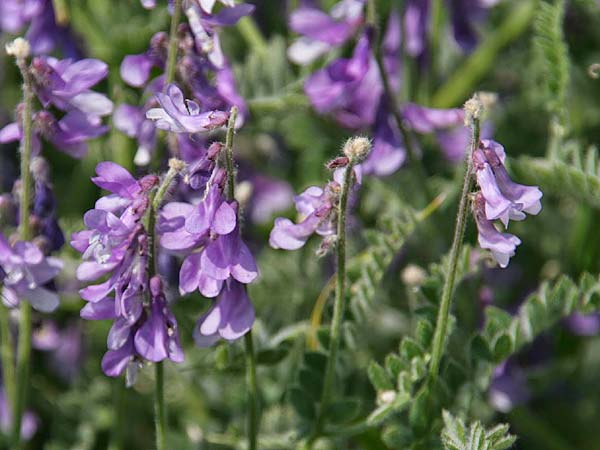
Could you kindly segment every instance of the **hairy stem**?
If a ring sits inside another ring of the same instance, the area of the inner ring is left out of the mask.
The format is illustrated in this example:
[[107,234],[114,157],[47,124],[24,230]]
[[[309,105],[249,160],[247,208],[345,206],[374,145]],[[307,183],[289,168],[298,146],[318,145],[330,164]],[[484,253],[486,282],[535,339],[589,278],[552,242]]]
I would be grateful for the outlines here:
[[3,305],[0,305],[0,350],[2,365],[2,378],[8,402],[11,406],[15,404],[15,367],[13,343],[10,327],[10,323],[9,318],[10,310]]
[[[244,336],[246,358],[246,374],[248,394],[248,450],[257,450],[257,443],[259,422],[258,413],[258,385],[256,371],[256,360],[251,329]],[[227,198],[232,201],[235,197],[235,173],[233,153],[233,139],[235,131],[235,126],[238,110],[234,105],[231,109],[227,130],[225,146],[225,154],[227,177]]]
[[324,379],[318,414],[313,434],[307,443],[305,448],[310,449],[318,436],[323,432],[324,418],[330,403],[334,379],[341,334],[342,321],[344,313],[346,300],[346,220],[348,199],[353,180],[353,161],[345,168],[343,183],[338,208],[337,238],[336,247],[337,265],[334,309],[330,332],[329,352]]
[[[27,65],[25,58],[17,58],[17,64],[21,72],[23,80],[23,100],[24,104],[22,120],[23,136],[21,149],[21,176],[19,238],[23,241],[31,240],[31,231],[29,222],[31,205],[32,189],[32,180],[30,168],[32,147],[32,131],[33,89]],[[31,305],[23,299],[20,303],[19,327],[16,368],[16,381],[17,385],[14,396],[12,437],[16,448],[20,448],[20,434],[23,413],[26,405],[29,385],[29,374],[31,351]]]
[[438,375],[440,363],[444,348],[448,325],[448,321],[450,306],[454,288],[459,256],[461,248],[468,215],[468,205],[472,182],[472,155],[479,145],[480,135],[480,124],[478,118],[474,118],[472,124],[472,132],[470,148],[466,155],[466,168],[457,216],[453,240],[450,255],[450,259],[442,292],[442,295],[437,318],[432,347],[432,352],[429,375],[431,380],[434,382]]
[[166,86],[174,81],[176,66],[178,46],[178,27],[181,19],[182,7],[182,0],[174,0],[173,12],[171,20],[170,31],[169,44],[166,69],[166,77],[165,86]]

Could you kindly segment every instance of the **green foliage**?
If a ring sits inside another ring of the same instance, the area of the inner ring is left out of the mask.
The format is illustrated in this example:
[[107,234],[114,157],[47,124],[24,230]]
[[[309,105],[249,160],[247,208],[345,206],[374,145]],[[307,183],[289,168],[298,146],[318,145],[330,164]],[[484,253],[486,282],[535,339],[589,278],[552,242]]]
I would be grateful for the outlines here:
[[500,309],[493,306],[486,308],[486,319],[484,329],[472,342],[472,351],[484,356],[481,351],[474,348],[485,346],[490,356],[486,359],[499,363],[533,340],[538,335],[551,327],[562,318],[576,312],[588,313],[597,309],[600,305],[600,278],[584,273],[576,284],[569,276],[562,276],[554,282],[544,282],[537,291],[529,296],[521,306],[517,314],[512,316]]
[[408,237],[414,230],[419,220],[415,211],[407,206],[402,208],[398,215],[393,217],[387,215],[382,218],[377,229],[366,231],[364,235],[369,246],[358,255],[348,261],[348,273],[351,311],[356,319],[364,318],[372,307],[377,288],[382,280],[394,256],[398,253]]
[[564,128],[566,125],[566,98],[569,81],[569,64],[568,51],[563,30],[563,23],[565,12],[565,0],[539,0],[534,20],[534,35],[533,40],[535,69],[539,83],[544,86],[544,98],[548,112],[558,119],[558,123]]
[[553,193],[559,195],[566,195],[596,208],[600,208],[600,173],[596,148],[591,148],[584,158],[577,158],[576,165],[553,159],[521,157],[510,166],[520,180],[526,183],[539,185],[544,192]]
[[509,426],[505,424],[501,424],[489,429],[485,429],[480,422],[473,422],[467,427],[461,419],[453,416],[447,411],[443,411],[444,428],[441,434],[442,442],[446,450],[504,450],[510,448],[516,440],[516,437],[508,433]]

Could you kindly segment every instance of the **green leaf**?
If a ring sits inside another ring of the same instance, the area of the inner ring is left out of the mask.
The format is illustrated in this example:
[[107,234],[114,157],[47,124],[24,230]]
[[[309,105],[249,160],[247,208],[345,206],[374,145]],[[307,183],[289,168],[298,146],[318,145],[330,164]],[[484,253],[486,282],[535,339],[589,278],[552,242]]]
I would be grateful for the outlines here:
[[557,195],[566,195],[571,197],[576,200],[583,202],[595,208],[600,208],[600,179],[597,174],[590,174],[570,164],[557,160],[552,160],[540,158],[521,157],[511,163],[511,169],[522,182],[527,184],[538,185],[546,193],[553,193]]
[[299,387],[291,387],[288,393],[288,398],[290,403],[298,415],[308,420],[313,420],[316,416],[316,408],[311,396],[311,395]]
[[407,448],[414,441],[414,437],[410,428],[404,425],[398,424],[393,424],[385,428],[382,433],[382,438],[384,442],[388,447],[396,449],[400,449]]
[[336,424],[343,424],[351,421],[357,418],[360,413],[361,407],[361,400],[357,398],[347,398],[333,402],[327,409],[326,419],[329,423]]
[[416,328],[415,336],[421,347],[425,348],[429,348],[432,342],[434,331],[433,325],[427,320],[422,319],[418,321]]
[[321,396],[323,388],[323,378],[320,373],[307,368],[300,368],[298,375],[298,381],[301,387],[304,391],[308,393],[317,401]]
[[324,353],[318,352],[306,352],[304,355],[304,364],[310,369],[318,373],[323,374],[325,373],[327,362],[327,357]]
[[512,339],[506,334],[502,334],[496,341],[493,352],[495,361],[500,362],[507,358],[511,354],[513,347]]
[[284,359],[288,355],[290,348],[286,345],[279,346],[281,347],[273,348],[263,349],[257,352],[256,356],[258,364],[263,365],[274,365],[278,363]]
[[371,382],[377,391],[381,391],[392,390],[393,386],[385,370],[382,366],[375,362],[370,362],[368,369],[368,375]]

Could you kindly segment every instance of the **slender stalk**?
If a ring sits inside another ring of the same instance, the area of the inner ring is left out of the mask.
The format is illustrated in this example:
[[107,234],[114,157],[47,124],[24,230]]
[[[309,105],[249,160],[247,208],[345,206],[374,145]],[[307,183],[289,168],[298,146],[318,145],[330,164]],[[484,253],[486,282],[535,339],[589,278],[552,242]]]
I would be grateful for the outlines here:
[[9,320],[9,309],[2,305],[0,308],[0,352],[2,364],[2,378],[8,402],[11,406],[15,404],[15,369],[14,352]]
[[468,204],[472,181],[472,155],[479,145],[480,135],[480,123],[478,117],[474,117],[471,124],[472,132],[470,148],[466,155],[466,168],[460,200],[453,240],[450,255],[450,259],[445,281],[443,288],[441,300],[437,318],[432,347],[432,354],[429,374],[432,381],[436,380],[439,370],[440,362],[442,355],[447,334],[449,311],[454,288],[458,262],[468,215]]
[[240,33],[246,42],[248,43],[249,47],[255,50],[260,53],[267,51],[268,47],[267,43],[260,30],[256,24],[252,17],[247,16],[242,18],[238,23],[237,28]]
[[155,422],[156,444],[156,450],[166,450],[166,411],[164,399],[164,369],[162,361],[155,364],[155,391],[154,402]]
[[432,77],[431,81],[435,84],[436,79],[440,74],[440,45],[442,33],[443,19],[443,4],[442,0],[433,0],[431,5],[430,28],[429,44],[430,62]]
[[[23,79],[23,100],[24,106],[22,120],[23,136],[21,150],[21,164],[20,168],[21,176],[19,236],[21,240],[26,241],[31,239],[31,233],[29,221],[31,204],[32,188],[32,179],[30,169],[32,146],[32,130],[33,88],[27,65],[26,58],[17,57],[17,63]],[[15,448],[20,448],[20,433],[23,414],[27,400],[29,384],[29,374],[31,351],[31,305],[23,299],[20,304],[19,326],[16,369],[16,379],[17,385],[14,396],[12,437]]]
[[[176,159],[169,160],[169,169],[165,177],[154,195],[150,196],[151,206],[148,213],[147,224],[147,231],[150,236],[150,247],[148,265],[150,276],[154,276],[158,272],[157,267],[157,241],[156,224],[160,206],[174,179],[185,167],[184,163]],[[154,398],[155,430],[156,450],[166,450],[166,410],[164,396],[164,371],[163,362],[157,362],[155,365],[155,389]]]
[[177,57],[178,45],[178,38],[177,34],[182,12],[182,0],[174,0],[173,12],[171,20],[169,44],[166,69],[166,79],[165,86],[173,82],[174,81]]
[[[256,359],[253,342],[252,332],[250,329],[244,336],[246,359],[246,372],[248,395],[248,450],[257,450],[257,443],[259,422],[258,417],[258,385],[256,371]],[[233,139],[235,131],[235,126],[238,110],[234,105],[231,109],[230,116],[228,123],[225,146],[225,154],[227,177],[227,198],[232,201],[235,197],[235,174],[233,152]]]
[[352,184],[353,168],[353,161],[345,169],[341,194],[338,206],[337,241],[336,243],[337,267],[335,286],[335,296],[334,309],[330,332],[329,356],[327,362],[318,414],[313,434],[307,443],[306,448],[310,449],[315,440],[323,432],[324,417],[330,402],[334,379],[341,334],[341,329],[346,300],[346,224],[347,206],[350,189]]

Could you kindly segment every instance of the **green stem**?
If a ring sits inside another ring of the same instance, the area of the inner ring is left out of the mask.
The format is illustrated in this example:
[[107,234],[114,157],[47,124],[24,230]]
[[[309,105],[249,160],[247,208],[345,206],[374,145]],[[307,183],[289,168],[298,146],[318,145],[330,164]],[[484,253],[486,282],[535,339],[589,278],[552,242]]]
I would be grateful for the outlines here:
[[468,215],[468,204],[472,181],[472,155],[479,145],[480,135],[480,124],[478,118],[474,118],[472,124],[472,132],[470,148],[466,155],[466,168],[460,200],[453,240],[450,255],[450,260],[444,285],[433,339],[432,352],[429,375],[433,382],[437,377],[446,337],[447,334],[449,311],[454,288],[459,256],[461,248]]
[[313,434],[307,443],[305,448],[310,449],[315,440],[323,432],[324,419],[330,400],[334,379],[341,334],[341,330],[346,300],[346,221],[348,197],[353,180],[353,161],[351,160],[344,173],[344,178],[338,207],[337,226],[337,239],[336,246],[337,264],[334,309],[330,332],[329,356],[327,362],[318,414]]
[[252,334],[252,330],[249,330],[244,337],[246,357],[248,396],[248,446],[249,450],[257,450],[258,423],[258,388],[256,370],[256,362]]
[[166,76],[165,87],[174,81],[177,57],[178,45],[178,27],[181,19],[182,7],[182,0],[175,0],[174,4],[174,8],[171,20],[170,31],[169,45],[166,69]]
[[239,21],[237,26],[238,30],[242,36],[249,46],[251,48],[260,53],[264,52],[268,49],[267,43],[261,32],[254,21],[251,17],[244,17]]
[[[23,137],[21,151],[21,179],[19,236],[22,241],[27,241],[31,239],[31,232],[29,223],[32,191],[32,179],[30,169],[32,146],[32,130],[33,96],[32,85],[25,58],[17,58],[17,63],[23,79],[23,96],[24,100],[23,117]],[[12,438],[16,448],[20,448],[20,433],[23,414],[27,400],[29,384],[29,372],[31,352],[31,305],[23,299],[20,304],[19,326],[16,371],[16,380],[18,384],[15,391],[15,401],[13,409],[13,421]]]
[[[155,194],[150,197],[151,205],[148,213],[147,224],[147,231],[150,236],[150,244],[148,265],[148,269],[150,276],[154,276],[158,272],[157,267],[157,237],[156,228],[157,216],[163,200],[175,177],[183,170],[184,164],[176,159],[169,160],[169,170]],[[163,362],[157,362],[155,365],[155,391],[154,400],[155,428],[156,450],[166,450],[166,411],[164,397],[164,371]]]
[[[246,372],[248,395],[248,450],[257,450],[258,429],[259,425],[258,412],[258,387],[256,369],[256,358],[254,350],[253,339],[251,329],[244,336],[246,359]],[[233,152],[233,141],[235,130],[235,126],[238,110],[234,105],[231,109],[226,136],[225,149],[225,154],[227,177],[227,198],[232,201],[235,197],[235,174]]]
[[432,101],[432,106],[438,108],[447,108],[455,106],[473,91],[475,84],[496,64],[498,52],[523,33],[528,27],[533,17],[537,4],[537,0],[524,0],[516,3],[509,15],[481,44],[455,72],[449,79],[434,95]]
[[8,403],[11,406],[15,404],[15,367],[13,343],[10,327],[9,316],[10,310],[2,305],[0,308],[0,331],[1,335],[0,350],[2,365],[2,370],[3,382],[7,397]]
[[155,422],[156,444],[156,450],[166,450],[166,412],[164,398],[164,369],[162,361],[155,364],[155,391],[154,402]]
[[440,46],[443,23],[443,4],[442,0],[433,0],[431,7],[430,24],[429,48],[432,83],[434,85],[440,73]]

